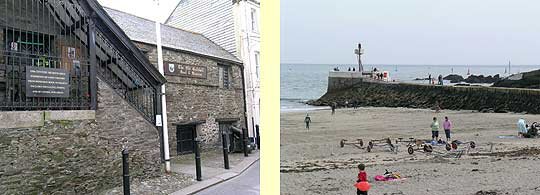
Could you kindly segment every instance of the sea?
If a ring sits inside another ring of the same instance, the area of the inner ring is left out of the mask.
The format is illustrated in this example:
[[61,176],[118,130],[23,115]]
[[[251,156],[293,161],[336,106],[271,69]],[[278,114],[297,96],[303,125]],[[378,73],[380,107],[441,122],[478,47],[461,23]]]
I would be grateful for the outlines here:
[[[358,67],[358,65],[348,64],[282,64],[280,68],[280,78],[281,82],[280,89],[280,112],[293,112],[323,109],[328,109],[325,107],[318,107],[305,104],[306,101],[310,100],[317,99],[326,93],[328,77],[328,73],[337,67],[341,71],[348,71],[349,68]],[[508,65],[476,65],[472,66],[466,65],[364,65],[364,70],[371,70],[374,68],[384,71],[388,71],[391,79],[401,82],[416,83],[429,82],[424,80],[414,80],[417,78],[427,78],[430,73],[432,78],[436,78],[440,75],[446,76],[450,74],[456,74],[468,78],[468,73],[471,75],[483,75],[485,76],[498,74],[502,77],[517,73],[540,69],[540,65],[511,65],[509,73]],[[450,83],[446,80],[445,83]]]

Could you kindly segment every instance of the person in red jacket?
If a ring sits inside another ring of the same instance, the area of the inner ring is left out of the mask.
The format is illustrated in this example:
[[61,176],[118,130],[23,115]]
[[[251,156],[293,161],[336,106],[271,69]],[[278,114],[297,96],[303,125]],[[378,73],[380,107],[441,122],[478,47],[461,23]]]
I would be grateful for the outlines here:
[[[364,164],[360,164],[358,165],[359,171],[358,176],[357,183],[360,182],[367,182],[367,173],[365,171],[365,166]],[[366,195],[368,194],[367,191],[361,191],[361,190],[357,188],[357,195]]]

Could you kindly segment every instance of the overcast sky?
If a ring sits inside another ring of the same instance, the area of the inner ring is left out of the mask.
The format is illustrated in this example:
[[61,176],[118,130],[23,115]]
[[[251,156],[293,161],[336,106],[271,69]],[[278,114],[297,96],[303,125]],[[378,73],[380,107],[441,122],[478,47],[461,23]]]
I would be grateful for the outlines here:
[[365,50],[364,63],[373,64],[460,64],[464,65],[507,64],[509,59],[514,64],[540,64],[540,1],[531,0],[365,0],[316,1],[309,0],[282,0],[281,5],[281,63],[323,63],[353,64],[357,62],[353,51],[358,42],[362,42]]
[[145,18],[154,20],[158,18],[160,19],[160,22],[164,23],[167,18],[174,9],[180,0],[160,0],[159,3],[160,5],[159,12],[154,11],[156,5],[155,0],[97,0],[103,6],[115,9],[136,15]]

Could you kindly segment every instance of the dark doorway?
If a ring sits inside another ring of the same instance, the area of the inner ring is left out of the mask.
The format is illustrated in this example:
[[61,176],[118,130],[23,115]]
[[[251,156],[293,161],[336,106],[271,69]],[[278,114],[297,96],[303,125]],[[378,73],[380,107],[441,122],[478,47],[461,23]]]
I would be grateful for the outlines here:
[[226,138],[227,146],[229,148],[229,152],[232,152],[233,150],[233,145],[231,143],[232,139],[231,138],[232,131],[231,133],[229,128],[234,124],[231,122],[219,122],[219,127],[220,137],[224,131],[227,135],[225,138]]
[[180,154],[178,155],[193,153],[194,149],[194,142],[196,131],[196,125],[179,125],[176,130],[177,146],[177,154]]

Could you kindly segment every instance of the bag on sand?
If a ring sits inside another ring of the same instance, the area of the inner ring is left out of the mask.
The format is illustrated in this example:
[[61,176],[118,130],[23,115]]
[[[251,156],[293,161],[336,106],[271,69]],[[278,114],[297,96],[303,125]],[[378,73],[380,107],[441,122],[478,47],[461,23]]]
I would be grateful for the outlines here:
[[365,192],[369,190],[370,188],[370,184],[366,181],[361,181],[363,182],[359,182],[354,185],[355,187],[361,191],[364,191]]

